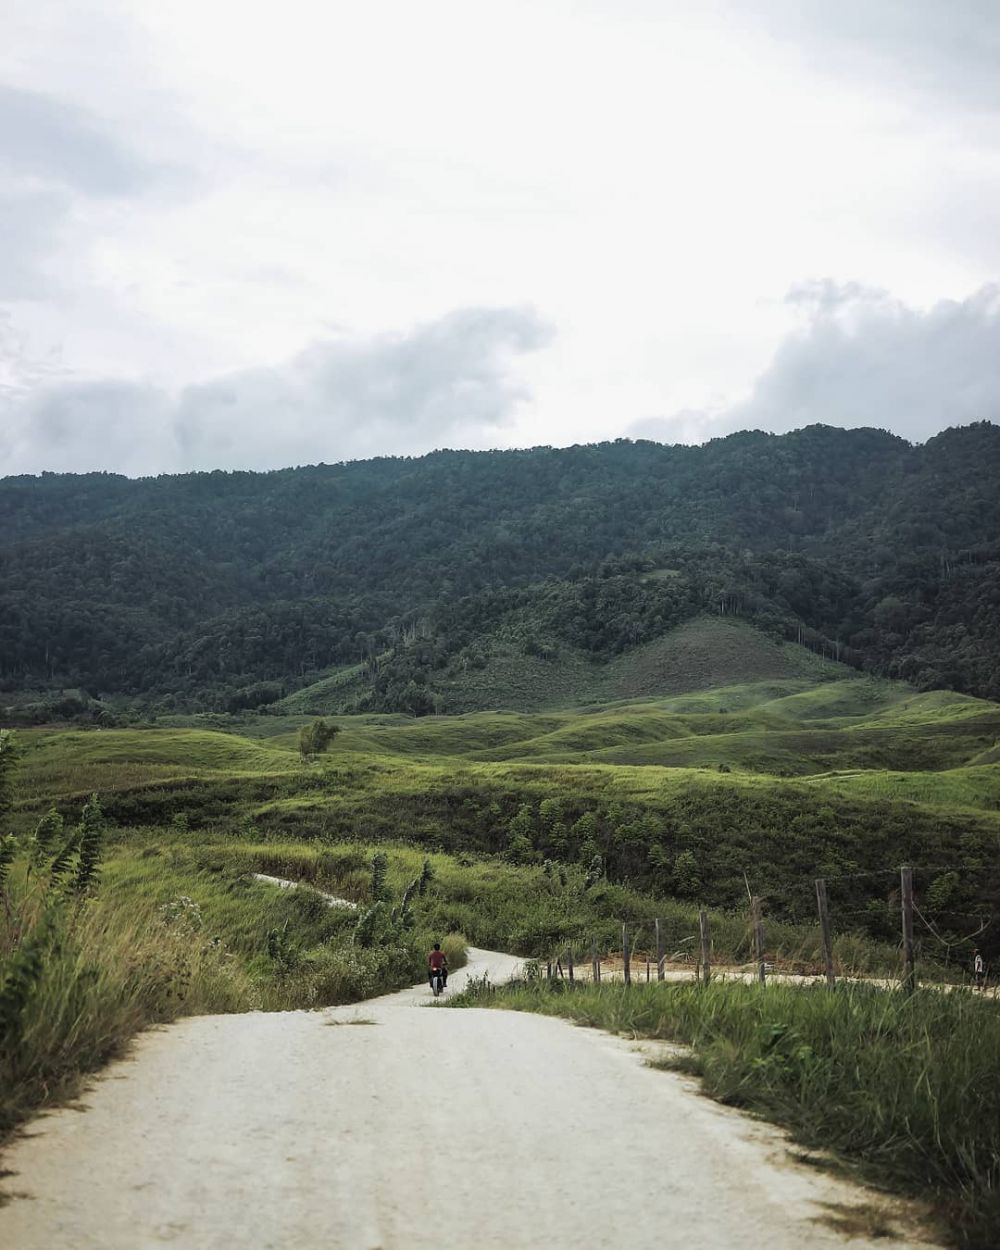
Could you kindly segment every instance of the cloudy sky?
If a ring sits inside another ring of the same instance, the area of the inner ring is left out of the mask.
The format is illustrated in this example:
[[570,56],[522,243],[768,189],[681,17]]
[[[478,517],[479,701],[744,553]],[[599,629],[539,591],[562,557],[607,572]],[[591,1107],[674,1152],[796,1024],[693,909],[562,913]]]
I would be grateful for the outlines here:
[[192,468],[274,466],[457,447],[563,444],[624,436],[693,442],[748,426],[780,431],[815,422],[882,426],[919,441],[949,425],[1000,417],[1000,8],[995,0],[372,0],[0,0],[0,474],[105,468],[135,475]]

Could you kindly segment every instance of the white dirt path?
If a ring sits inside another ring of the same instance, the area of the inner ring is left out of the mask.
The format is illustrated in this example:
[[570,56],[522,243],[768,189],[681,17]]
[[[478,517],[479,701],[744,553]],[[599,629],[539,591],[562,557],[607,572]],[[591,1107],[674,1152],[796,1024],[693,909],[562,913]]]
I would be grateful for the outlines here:
[[[86,1111],[65,1109],[35,1120],[4,1157],[6,1194],[21,1194],[0,1210],[1,1250],[137,1250],[168,1245],[194,1250],[625,1250],[680,1248],[751,1250],[899,1249],[913,1240],[846,1238],[820,1221],[828,1204],[863,1205],[874,1195],[792,1162],[779,1132],[700,1097],[686,1079],[647,1068],[636,1046],[550,1018],[489,1010],[423,1009],[430,992],[423,986],[367,1003],[324,1011],[193,1018],[141,1036],[130,1059],[111,1065],[85,1096]],[[488,970],[494,982],[511,975],[516,960],[472,950],[469,968],[451,977],[453,987]]]

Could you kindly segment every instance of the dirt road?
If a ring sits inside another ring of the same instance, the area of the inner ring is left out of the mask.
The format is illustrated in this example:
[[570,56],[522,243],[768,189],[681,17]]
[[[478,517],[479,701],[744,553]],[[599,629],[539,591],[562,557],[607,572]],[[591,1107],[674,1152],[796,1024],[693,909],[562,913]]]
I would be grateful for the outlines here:
[[[684,1078],[648,1069],[634,1046],[551,1019],[497,1011],[421,1009],[430,993],[424,987],[352,1007],[324,1011],[193,1018],[141,1037],[130,1059],[112,1065],[83,1098],[86,1110],[64,1110],[36,1120],[5,1156],[4,1193],[21,1195],[0,1210],[1,1250],[138,1250],[168,1244],[192,1250],[580,1250],[682,1247],[787,1250],[914,1245],[913,1240],[841,1235],[823,1217],[881,1199],[792,1162],[777,1132],[701,1098]],[[451,979],[457,988],[469,973],[503,979],[515,965],[509,957],[473,950],[470,968]]]

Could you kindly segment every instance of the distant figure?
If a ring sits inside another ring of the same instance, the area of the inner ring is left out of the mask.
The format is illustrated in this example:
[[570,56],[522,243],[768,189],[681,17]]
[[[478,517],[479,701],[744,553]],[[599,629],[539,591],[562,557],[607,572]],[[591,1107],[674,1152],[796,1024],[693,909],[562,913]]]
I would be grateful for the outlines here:
[[985,984],[986,978],[984,961],[982,956],[978,949],[974,949],[973,954],[973,962],[974,980],[975,988],[981,991],[985,990]]
[[429,981],[433,982],[433,975],[440,970],[442,978],[443,988],[447,988],[447,978],[448,974],[447,959],[445,953],[442,951],[439,943],[435,943],[432,950],[428,956],[428,969]]

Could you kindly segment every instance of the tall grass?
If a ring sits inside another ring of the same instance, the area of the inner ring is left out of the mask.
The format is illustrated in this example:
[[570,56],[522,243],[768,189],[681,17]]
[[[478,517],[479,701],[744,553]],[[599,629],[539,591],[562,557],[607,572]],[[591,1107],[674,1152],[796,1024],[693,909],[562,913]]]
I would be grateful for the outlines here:
[[[352,897],[370,903],[370,850],[329,850],[311,875],[305,861],[290,855],[254,858],[239,847],[206,849],[180,824],[134,836],[118,829],[112,848],[103,847],[107,831],[96,801],[85,806],[81,823],[70,830],[56,811],[43,818],[35,831],[0,839],[0,1134],[37,1107],[62,1099],[75,1089],[81,1076],[120,1053],[137,1030],[184,1014],[311,1007],[358,1000],[420,981],[431,941],[441,940],[455,969],[465,961],[465,938],[442,930],[431,913],[437,888],[430,876],[418,892],[421,862],[396,863],[382,894],[391,919],[361,943],[352,910],[330,908],[314,890],[282,891],[253,880],[249,872],[258,866],[314,879],[353,872]],[[12,801],[12,738],[0,738],[0,799],[4,808]],[[404,889],[415,882],[403,906]]]
[[0,881],[0,1134],[33,1110],[71,1096],[82,1076],[120,1054],[140,1029],[193,1013],[303,1008],[355,1001],[415,983],[424,975],[424,956],[432,940],[443,940],[452,968],[465,962],[465,939],[426,928],[421,899],[410,922],[365,948],[354,941],[355,913],[330,907],[315,891],[282,891],[250,879],[242,861],[228,867],[191,847],[145,844],[118,846],[100,865],[100,882],[79,893],[66,888],[68,878],[55,878],[30,844],[6,865],[5,880]]
[[0,1131],[6,1131],[36,1105],[57,1101],[75,1089],[80,1076],[118,1055],[134,1032],[154,1023],[170,1020],[183,1013],[236,1010],[260,1002],[245,966],[200,932],[191,913],[157,914],[140,907],[123,908],[105,907],[92,897],[55,906],[41,895],[24,891],[23,881],[7,895],[8,910],[0,927],[5,992],[12,988],[12,969],[28,964],[14,1000],[4,1002],[0,1048]]
[[482,986],[452,1000],[452,1006],[488,1006],[541,1012],[632,1036],[666,1039],[691,1044],[691,1057],[662,1065],[681,1066],[702,1076],[706,1091],[721,1101],[753,1110],[788,1127],[802,1144],[834,1152],[870,1179],[931,1201],[940,1216],[945,1237],[966,1250],[993,1250],[1000,1240],[1000,1009],[968,992],[943,993],[927,990],[910,995],[843,983],[834,990],[734,984],[622,986],[610,984],[567,991],[563,984],[534,981],[490,991]]

